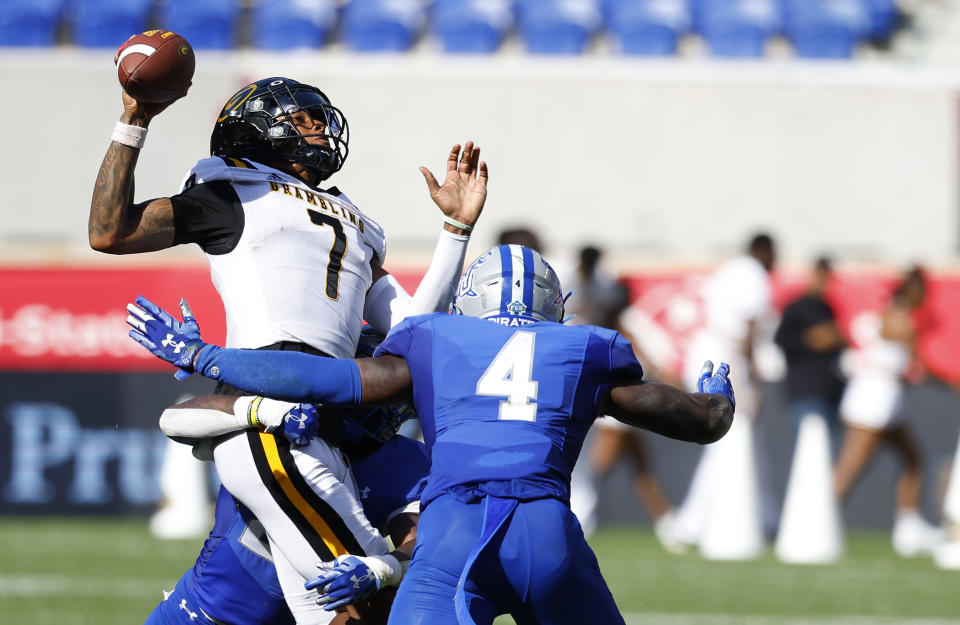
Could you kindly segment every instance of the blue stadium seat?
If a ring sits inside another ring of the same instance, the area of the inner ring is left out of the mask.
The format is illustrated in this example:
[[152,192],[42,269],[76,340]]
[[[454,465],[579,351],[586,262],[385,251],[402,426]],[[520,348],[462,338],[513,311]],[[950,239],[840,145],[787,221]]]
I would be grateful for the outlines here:
[[152,6],[152,0],[89,0],[75,2],[72,10],[68,11],[74,43],[82,47],[94,47],[117,48],[132,35],[147,30],[150,13]]
[[336,19],[336,7],[333,0],[263,0],[252,9],[251,39],[254,47],[269,50],[288,50],[300,48],[321,48],[326,42],[328,34]]
[[342,36],[348,47],[356,51],[369,52],[400,52],[408,50],[413,46],[420,31],[424,24],[424,10],[419,0],[352,0],[345,8],[343,17]]
[[166,28],[184,36],[195,49],[232,49],[235,45],[235,32],[240,10],[237,0],[166,0],[161,5],[160,23]]
[[712,56],[731,58],[759,58],[764,56],[766,44],[770,37],[780,31],[782,24],[781,6],[776,0],[700,0],[698,29],[706,42]]
[[520,35],[528,51],[535,54],[581,54],[602,22],[599,0],[519,0],[517,6]]
[[857,45],[869,32],[871,25],[870,16],[861,0],[786,0],[786,32],[798,57],[814,59],[847,59],[851,58]]
[[436,0],[432,10],[431,23],[431,33],[441,41],[444,50],[449,53],[493,53],[499,48],[507,31],[511,28],[513,21],[510,0]]
[[0,4],[0,46],[55,46],[56,29],[63,10],[64,0],[3,0]]
[[667,56],[676,54],[679,38],[690,29],[691,18],[688,0],[610,0],[606,6],[606,13],[610,31],[618,41],[621,52],[626,54],[652,56]]
[[899,18],[899,12],[896,0],[865,0],[867,9],[871,20],[871,24],[870,31],[868,35],[871,39],[884,39],[889,37],[896,29]]

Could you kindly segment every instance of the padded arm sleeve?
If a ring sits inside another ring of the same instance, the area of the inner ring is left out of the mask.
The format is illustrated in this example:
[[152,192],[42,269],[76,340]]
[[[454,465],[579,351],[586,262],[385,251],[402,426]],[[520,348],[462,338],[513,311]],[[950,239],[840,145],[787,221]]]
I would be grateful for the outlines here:
[[159,426],[165,435],[172,438],[203,438],[217,436],[248,427],[245,416],[241,418],[233,412],[228,413],[213,409],[195,408],[168,408],[162,414],[159,421]]
[[378,331],[385,333],[406,317],[435,312],[444,312],[449,308],[457,282],[461,276],[469,236],[455,234],[442,229],[430,266],[413,296],[409,296],[399,283],[389,274],[376,282],[368,292],[364,310],[364,318]]
[[358,404],[362,396],[362,385],[358,366],[353,360],[320,357],[297,352],[233,349],[227,349],[208,344],[198,355],[194,364],[195,370],[206,377],[222,381],[256,394],[294,402],[317,402],[337,404]]

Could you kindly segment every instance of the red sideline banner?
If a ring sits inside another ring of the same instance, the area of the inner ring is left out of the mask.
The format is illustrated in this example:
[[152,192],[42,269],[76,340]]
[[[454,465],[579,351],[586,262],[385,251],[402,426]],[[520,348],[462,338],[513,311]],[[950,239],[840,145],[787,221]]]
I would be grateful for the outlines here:
[[[125,306],[141,294],[174,312],[180,297],[186,297],[199,320],[206,339],[222,344],[226,332],[220,299],[210,281],[207,267],[194,267],[113,269],[33,268],[0,269],[0,371],[164,371],[170,368],[127,337]],[[685,341],[701,323],[702,315],[698,293],[704,272],[676,271],[637,274],[627,277],[633,300],[631,319],[647,351],[666,369],[678,371]],[[959,383],[960,377],[960,331],[960,277],[931,276],[927,303],[920,317],[922,331],[920,351],[924,365],[932,374]],[[828,296],[851,343],[856,344],[862,330],[876,321],[896,282],[895,274],[860,271],[839,274]],[[780,274],[775,278],[775,301],[780,309],[803,290],[803,280],[797,276]],[[421,276],[415,271],[396,275],[402,284],[412,292]]]
[[[657,361],[659,367],[676,376],[680,374],[686,343],[703,322],[702,303],[698,294],[708,273],[689,271],[668,271],[629,276],[626,281],[630,288],[632,304],[626,320],[626,327],[636,334],[646,353]],[[929,276],[927,297],[924,307],[916,316],[920,333],[918,349],[921,365],[928,373],[953,383],[960,383],[960,360],[954,355],[960,352],[960,302],[960,276]],[[859,346],[876,333],[882,312],[899,280],[897,274],[875,271],[837,271],[827,293],[827,299],[834,309],[840,327],[853,347]],[[780,311],[803,292],[807,281],[802,275],[782,273],[774,275],[773,286],[775,307]]]

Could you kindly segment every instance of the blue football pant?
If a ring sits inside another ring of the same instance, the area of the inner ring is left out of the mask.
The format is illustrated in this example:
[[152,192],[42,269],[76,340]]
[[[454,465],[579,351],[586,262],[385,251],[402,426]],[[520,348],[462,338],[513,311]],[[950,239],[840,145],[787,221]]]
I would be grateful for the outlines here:
[[[464,587],[469,611],[476,625],[490,625],[498,614],[510,613],[518,625],[547,625],[597,623],[612,625],[624,623],[576,518],[566,505],[553,498],[520,503],[477,562]],[[454,596],[462,570],[481,533],[484,516],[484,502],[464,503],[448,495],[434,500],[421,515],[413,561],[399,589],[391,611],[389,625],[457,625]]]
[[195,597],[188,589],[186,580],[189,572],[179,580],[174,589],[151,613],[147,618],[144,625],[216,625],[200,609]]

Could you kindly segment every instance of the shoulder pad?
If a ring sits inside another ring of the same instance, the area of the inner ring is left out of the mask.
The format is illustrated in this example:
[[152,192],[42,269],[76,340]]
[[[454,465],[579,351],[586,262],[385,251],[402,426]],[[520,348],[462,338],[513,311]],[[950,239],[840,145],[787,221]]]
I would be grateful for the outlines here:
[[199,160],[185,177],[181,186],[181,192],[196,184],[218,180],[225,180],[232,181],[236,171],[257,170],[248,160],[215,156]]

